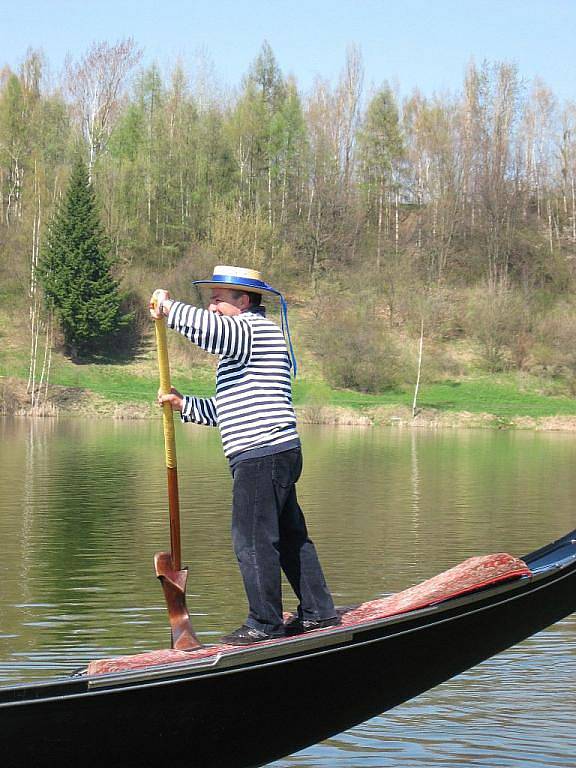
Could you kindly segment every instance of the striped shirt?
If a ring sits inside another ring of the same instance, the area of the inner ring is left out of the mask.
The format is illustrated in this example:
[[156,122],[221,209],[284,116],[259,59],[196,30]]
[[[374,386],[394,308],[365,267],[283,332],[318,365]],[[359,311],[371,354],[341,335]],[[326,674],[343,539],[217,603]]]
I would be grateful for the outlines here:
[[168,317],[168,326],[177,331],[204,350],[219,356],[216,383],[216,394],[208,399],[185,395],[181,420],[209,426],[218,426],[225,454],[232,466],[240,460],[280,452],[300,445],[291,395],[290,360],[282,331],[277,325],[265,318],[263,307],[230,317],[175,301],[172,305]]

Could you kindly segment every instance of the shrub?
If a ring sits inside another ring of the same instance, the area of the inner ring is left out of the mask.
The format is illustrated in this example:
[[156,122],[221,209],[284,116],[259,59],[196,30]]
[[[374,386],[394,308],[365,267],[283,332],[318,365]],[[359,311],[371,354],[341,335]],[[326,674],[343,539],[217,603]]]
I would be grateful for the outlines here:
[[522,368],[526,363],[532,344],[530,313],[522,294],[506,286],[488,287],[474,289],[470,294],[465,321],[467,333],[479,342],[483,359],[489,370],[495,372],[515,367]]
[[371,393],[377,393],[396,387],[406,379],[408,367],[407,358],[397,335],[389,329],[386,322],[380,318],[367,316],[360,308],[349,308],[338,313],[332,308],[324,313],[323,319],[317,321],[315,334],[316,350],[321,359],[324,374],[331,385]]
[[562,302],[555,307],[540,320],[536,329],[537,343],[534,350],[534,361],[546,374],[567,379],[572,392],[576,391],[576,347],[574,343],[576,336],[576,308],[566,302]]

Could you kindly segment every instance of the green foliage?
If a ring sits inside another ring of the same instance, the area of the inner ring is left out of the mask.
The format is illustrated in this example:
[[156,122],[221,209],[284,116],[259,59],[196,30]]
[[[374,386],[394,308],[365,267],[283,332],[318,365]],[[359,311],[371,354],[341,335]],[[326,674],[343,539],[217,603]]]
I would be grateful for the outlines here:
[[15,148],[25,142],[29,130],[23,119],[26,111],[25,98],[19,78],[13,74],[9,74],[2,98],[0,114],[0,135],[2,139],[2,151],[8,153],[17,151]]
[[114,159],[122,160],[135,161],[139,150],[143,142],[145,133],[144,124],[144,116],[142,108],[136,105],[131,104],[116,126],[109,140],[108,148],[111,155]]
[[393,171],[394,165],[404,154],[404,146],[397,105],[390,87],[386,85],[374,96],[368,106],[363,125],[358,136],[362,161],[368,175],[374,175],[377,179],[383,176],[388,176]]
[[271,47],[268,42],[264,41],[260,53],[252,64],[247,77],[247,82],[254,84],[271,113],[280,105],[284,97],[284,84],[283,77]]
[[385,195],[398,188],[399,182],[400,163],[404,155],[404,144],[397,106],[391,90],[386,84],[374,97],[368,106],[364,120],[358,135],[359,154],[364,188],[366,192],[368,208],[376,214],[380,229],[382,225],[382,211]]
[[111,262],[109,256],[109,246],[98,216],[94,192],[89,180],[87,167],[82,160],[77,160],[63,201],[50,224],[39,267],[39,274],[48,308],[55,313],[61,324],[65,342],[73,358],[99,351],[107,340],[124,326],[128,319],[121,311],[121,298],[117,283],[111,274]]
[[36,146],[38,150],[39,157],[45,168],[59,168],[67,164],[71,141],[71,130],[70,119],[65,102],[58,95],[44,100],[38,105]]

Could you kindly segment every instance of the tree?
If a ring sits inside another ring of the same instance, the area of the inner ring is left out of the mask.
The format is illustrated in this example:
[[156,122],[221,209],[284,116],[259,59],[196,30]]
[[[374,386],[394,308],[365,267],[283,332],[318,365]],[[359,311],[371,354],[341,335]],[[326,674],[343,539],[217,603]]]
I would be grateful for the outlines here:
[[20,80],[16,75],[11,73],[8,78],[5,87],[0,95],[0,169],[4,171],[6,182],[2,185],[8,189],[1,194],[5,201],[3,210],[5,223],[9,225],[13,219],[20,219],[22,215],[22,196],[25,161],[29,152],[29,130],[26,97]]
[[286,96],[286,87],[280,70],[270,46],[265,41],[259,55],[253,63],[243,83],[243,88],[232,115],[229,128],[232,143],[238,163],[239,185],[238,209],[241,214],[247,207],[258,218],[261,209],[265,206],[269,227],[274,225],[274,201],[276,194],[276,183],[279,173],[276,142],[278,127],[276,122]]
[[287,210],[291,207],[296,218],[301,216],[304,203],[303,196],[304,188],[307,182],[307,163],[309,151],[306,127],[302,106],[294,80],[288,80],[286,87],[286,94],[279,111],[275,115],[272,124],[272,145],[274,150],[276,175],[281,184],[280,223],[284,226],[288,220]]
[[406,146],[406,192],[416,214],[416,244],[422,269],[431,280],[442,281],[449,262],[456,236],[463,231],[463,175],[459,139],[459,106],[455,100],[436,96],[431,100],[426,99],[416,90],[403,106],[403,124]]
[[83,59],[74,65],[70,60],[66,64],[68,90],[75,103],[81,127],[89,148],[89,158],[90,180],[97,156],[106,148],[119,106],[123,83],[128,73],[139,61],[141,53],[132,39],[128,38],[113,45],[106,43],[93,44]]
[[350,46],[347,51],[345,65],[340,77],[336,93],[337,105],[337,129],[340,159],[342,171],[342,182],[346,197],[348,197],[353,167],[354,142],[359,121],[363,79],[363,68],[360,50],[355,46]]
[[76,161],[65,196],[50,225],[39,265],[39,275],[49,309],[53,310],[61,325],[66,344],[73,359],[99,349],[107,336],[116,333],[129,318],[121,313],[121,298],[117,283],[112,276],[108,242],[99,219],[94,192],[91,185],[86,164],[81,160]]
[[514,149],[517,138],[517,126],[522,104],[520,83],[515,66],[502,63],[491,65],[485,62],[480,70],[471,64],[465,77],[464,110],[465,177],[468,182],[467,194],[472,203],[471,219],[474,220],[475,208],[479,204],[481,233],[488,262],[488,277],[492,285],[505,281],[509,274],[512,252],[513,236],[516,230],[519,201],[516,193],[518,172]]
[[394,229],[395,250],[397,251],[399,233],[398,208],[399,166],[404,154],[404,147],[398,112],[393,93],[387,84],[370,101],[359,137],[360,152],[364,181],[368,197],[368,208],[376,213],[377,228],[376,266],[379,271],[382,263],[382,244],[383,230],[391,231],[391,203],[393,198],[395,204]]

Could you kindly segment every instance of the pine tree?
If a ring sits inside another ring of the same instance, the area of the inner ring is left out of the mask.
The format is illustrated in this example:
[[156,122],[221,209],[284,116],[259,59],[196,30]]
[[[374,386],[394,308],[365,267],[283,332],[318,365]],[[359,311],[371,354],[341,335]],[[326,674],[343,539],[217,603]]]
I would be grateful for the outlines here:
[[126,324],[128,317],[121,312],[121,297],[117,283],[111,273],[110,247],[99,218],[94,191],[90,182],[86,164],[80,158],[74,166],[65,196],[50,224],[39,267],[40,277],[48,306],[59,319],[67,348],[73,358],[100,351],[108,338]]

